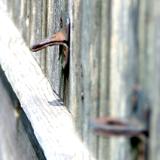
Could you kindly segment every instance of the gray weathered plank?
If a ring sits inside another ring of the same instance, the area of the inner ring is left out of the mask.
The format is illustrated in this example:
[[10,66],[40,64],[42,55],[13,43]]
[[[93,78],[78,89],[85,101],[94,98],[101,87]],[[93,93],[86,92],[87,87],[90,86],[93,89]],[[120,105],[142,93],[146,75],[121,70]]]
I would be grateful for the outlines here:
[[4,138],[1,138],[0,153],[0,159],[3,160],[29,160],[38,160],[35,152],[30,142],[20,119],[19,113],[17,112],[16,108],[19,106],[15,105],[15,96],[8,83],[1,68],[0,69],[0,117],[0,137]]
[[98,140],[96,136],[95,136],[90,128],[90,120],[96,117],[99,105],[99,72],[100,68],[99,67],[100,47],[99,43],[100,39],[101,21],[101,4],[98,0],[94,1],[88,0],[89,1],[83,0],[82,5],[82,9],[81,14],[82,18],[81,25],[82,27],[80,31],[81,33],[81,54],[82,72],[83,76],[82,81],[83,93],[84,98],[83,103],[84,107],[84,111],[83,116],[84,114],[83,136],[84,140],[88,145],[88,146],[93,154],[97,157],[98,144]]
[[[110,68],[110,98],[111,116],[116,117],[126,117],[129,109],[128,100],[129,95],[133,86],[133,84],[135,81],[135,76],[136,74],[134,70],[136,57],[135,54],[136,53],[134,49],[135,48],[134,35],[133,14],[131,14],[132,12],[132,1],[123,0],[119,1],[113,0],[112,3],[112,22],[111,41]],[[124,159],[129,159],[129,158],[127,154],[128,153],[128,149],[126,139],[121,138],[117,139],[118,138],[112,138],[111,141],[111,159],[113,160]]]
[[[30,8],[31,6],[30,13],[31,11],[30,16],[31,16],[30,19],[31,17],[30,22],[30,35],[31,33],[30,40],[30,44],[33,44],[42,39],[42,22],[41,24],[42,20],[42,1],[36,0],[31,0],[30,3],[31,1],[30,6],[31,4]],[[40,61],[41,53],[44,51],[40,51],[36,53],[32,53],[32,54],[36,60],[39,65],[40,65]]]
[[[102,0],[101,5],[102,5],[101,12],[101,18],[102,16],[101,23],[101,36],[99,45],[101,45],[100,58],[100,78],[99,82],[100,88],[100,101],[99,112],[99,116],[106,116],[108,115],[110,110],[109,103],[109,85],[110,63],[110,40],[110,36],[111,28],[110,24],[111,20],[111,4],[110,0]],[[105,160],[110,157],[109,153],[110,149],[109,142],[109,138],[100,137],[99,139],[99,143],[98,154],[99,160]]]
[[156,0],[155,0],[150,4],[149,8],[153,11],[150,13],[149,23],[148,34],[148,45],[147,54],[150,55],[150,60],[152,63],[153,68],[151,68],[151,73],[153,74],[149,74],[151,90],[152,103],[151,105],[152,109],[151,116],[151,126],[150,130],[151,134],[150,145],[150,159],[158,160],[160,156],[160,72],[159,74],[160,68],[160,52],[159,54],[160,48],[160,27],[159,29],[160,23],[160,12],[159,8],[160,4],[160,1]]
[[[66,109],[55,92],[53,92],[49,83],[47,79],[43,75],[41,70],[29,51],[21,37],[18,31],[5,13],[3,13],[3,4],[0,8],[0,18],[1,20],[5,19],[4,23],[0,27],[0,48],[2,52],[0,52],[0,63],[4,71],[16,94],[20,101],[22,107],[31,123],[34,130],[35,135],[43,150],[45,155],[48,160],[56,159],[58,160],[63,159],[67,160],[74,159],[84,159],[85,155],[87,158],[88,152],[82,144],[76,135],[73,124],[71,116]],[[5,30],[8,29],[8,36],[6,37]]]
[[[73,0],[73,5],[71,4],[68,5],[69,9],[70,21],[71,21],[70,26],[71,30],[70,37],[70,69],[69,78],[70,94],[69,105],[69,109],[71,112],[76,123],[76,127],[79,133],[81,138],[82,138],[83,128],[84,112],[83,99],[83,95],[82,78],[82,72],[80,56],[81,46],[80,47],[81,41],[81,37],[80,39],[81,33],[79,32],[81,29],[81,3],[79,0],[75,0],[74,2]],[[73,26],[74,24],[74,28]]]
[[[47,77],[49,80],[51,84],[53,89],[59,94],[60,92],[60,84],[61,72],[61,68],[59,58],[59,46],[55,46],[47,48],[46,63],[46,73]],[[47,9],[47,37],[49,37],[54,33],[58,31],[59,31],[60,27],[60,20],[61,4],[61,0],[56,1],[50,0],[48,0]]]

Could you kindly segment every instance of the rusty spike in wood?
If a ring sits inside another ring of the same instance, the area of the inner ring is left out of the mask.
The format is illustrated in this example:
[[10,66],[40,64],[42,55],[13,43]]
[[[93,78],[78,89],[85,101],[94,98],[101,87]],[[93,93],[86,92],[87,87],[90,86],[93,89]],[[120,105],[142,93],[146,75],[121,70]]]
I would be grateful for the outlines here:
[[[129,136],[127,137],[143,135],[148,136],[148,132],[146,128],[143,125],[142,127],[139,121],[138,123],[136,119],[136,123],[135,123],[133,119],[129,120],[125,120],[109,117],[101,117],[96,119],[92,121],[91,122],[91,127],[95,132],[98,136]],[[138,125],[134,125],[136,124],[140,124]]]
[[30,51],[36,52],[45,48],[49,46],[58,45],[59,45],[63,46],[64,62],[63,67],[65,67],[68,62],[69,46],[69,19],[65,17],[66,18],[61,19],[61,28],[59,32],[57,32],[50,37],[43,40],[37,43],[32,45],[30,49],[32,50]]

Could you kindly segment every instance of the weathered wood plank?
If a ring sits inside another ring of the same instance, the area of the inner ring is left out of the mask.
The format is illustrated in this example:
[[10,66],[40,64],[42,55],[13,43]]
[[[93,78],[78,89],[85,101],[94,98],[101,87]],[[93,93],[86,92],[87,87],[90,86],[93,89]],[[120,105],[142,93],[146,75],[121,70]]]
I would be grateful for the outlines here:
[[[88,152],[85,147],[82,145],[75,132],[71,116],[68,112],[63,104],[55,92],[53,92],[49,83],[47,79],[43,75],[41,70],[29,51],[24,42],[19,34],[18,30],[16,29],[11,21],[5,13],[3,13],[3,4],[0,8],[0,18],[2,21],[5,19],[4,23],[0,25],[0,48],[2,52],[0,52],[0,63],[4,71],[16,94],[20,101],[22,107],[31,123],[34,130],[35,135],[43,150],[45,155],[48,160],[56,159],[58,160],[63,159],[67,160],[76,159],[84,159],[85,155],[87,158]],[[8,32],[7,38],[5,32],[7,28]]]
[[152,104],[151,122],[151,126],[150,130],[151,134],[150,145],[150,159],[158,160],[160,156],[160,71],[160,52],[159,54],[160,48],[160,27],[159,29],[160,23],[160,12],[159,8],[160,4],[160,1],[156,0],[155,0],[151,3],[150,1],[150,5],[149,8],[152,12],[151,11],[149,20],[148,37],[148,45],[147,54],[151,56],[150,59],[150,60],[152,63],[153,68],[151,69],[150,80]]
[[34,150],[30,142],[20,119],[19,114],[16,109],[18,108],[17,104],[14,102],[17,100],[16,97],[13,92],[11,87],[7,81],[7,80],[1,68],[0,69],[0,135],[1,139],[0,152],[0,159],[3,160],[30,160],[38,160],[38,159]]
[[19,0],[13,0],[12,3],[12,8],[13,12],[12,10],[12,18],[13,16],[12,20],[16,23],[14,24],[18,27],[20,27],[20,21],[21,7],[21,2],[23,1]]
[[82,13],[81,11],[82,20],[81,25],[82,27],[80,31],[81,33],[81,53],[82,73],[83,75],[82,82],[84,101],[83,99],[84,110],[84,114],[83,112],[84,117],[83,136],[84,140],[88,145],[93,154],[97,157],[98,143],[98,138],[95,136],[90,128],[90,120],[96,117],[97,117],[98,110],[99,104],[99,72],[100,68],[99,67],[100,49],[99,40],[100,42],[101,18],[101,4],[98,0],[94,1],[90,0],[86,1],[87,0],[83,0],[82,5]]
[[[100,101],[99,112],[99,116],[104,116],[108,115],[110,110],[109,103],[109,85],[110,63],[110,39],[111,25],[110,27],[111,21],[111,1],[109,0],[102,0],[101,5],[102,5],[101,12],[101,18],[102,16],[101,23],[101,36],[99,45],[101,45],[100,58],[100,78],[99,82],[100,88]],[[109,140],[108,138],[100,137],[99,139],[99,143],[98,154],[99,160],[104,160],[109,159],[110,155],[109,153],[110,151]]]
[[[61,69],[62,69],[60,64],[59,57],[59,46],[53,46],[48,48],[47,47],[46,64],[46,73],[47,77],[49,80],[53,89],[59,94],[60,92],[60,87]],[[61,0],[56,1],[52,0],[48,0],[47,9],[47,36],[49,37],[54,33],[58,31],[59,31],[60,27],[60,16],[61,8],[60,6],[62,5]]]
[[[30,22],[29,26],[30,24],[30,35],[31,33],[30,40],[30,44],[34,44],[36,42],[41,40],[42,38],[42,22],[41,24],[42,20],[42,1],[40,0],[31,0],[31,2],[30,0],[31,4],[30,8],[31,6],[30,13],[31,11],[30,15],[31,17]],[[36,60],[39,65],[40,65],[40,61],[41,53],[44,51],[40,51],[36,53],[32,53],[33,56]]]
[[[60,46],[57,45],[57,46],[48,47],[46,51],[45,61],[46,65],[46,75],[50,82],[53,89],[59,94],[61,98],[68,102],[69,97],[66,94],[66,89],[68,86],[65,82],[65,74],[63,68],[62,70],[62,65],[60,53]],[[60,29],[60,20],[65,14],[66,1],[60,0],[57,1],[53,0],[48,0],[47,7],[46,22],[47,20],[46,32],[46,36],[49,37],[56,32],[58,32]]]
[[27,43],[29,41],[27,41],[29,33],[28,27],[29,29],[29,13],[27,11],[29,1],[30,3],[30,0],[29,0],[27,4],[27,1],[25,0],[21,0],[20,8],[19,17],[19,26],[18,26],[20,33],[21,31],[22,36]]
[[146,59],[147,41],[147,34],[146,36],[147,28],[148,26],[146,25],[147,15],[147,5],[146,0],[142,0],[141,2],[140,0],[139,11],[139,16],[138,31],[139,35],[138,33],[139,42],[138,40],[139,50],[139,77],[141,84],[146,85],[143,83],[146,83],[145,79],[146,77],[145,78],[146,73],[145,68],[146,70],[146,64],[145,66],[146,62],[147,58]]
[[[76,123],[76,127],[79,133],[81,138],[82,138],[83,128],[83,123],[84,117],[83,112],[84,114],[83,97],[82,77],[82,72],[80,56],[81,45],[80,47],[81,39],[81,33],[79,32],[81,29],[81,1],[77,0],[73,1],[73,6],[71,3],[68,5],[69,9],[70,21],[71,21],[70,26],[71,30],[70,37],[70,71],[69,76],[70,94],[69,105],[69,109],[71,112]],[[73,26],[74,24],[74,28]]]
[[[46,0],[42,0],[42,4],[41,15],[42,15],[41,28],[42,34],[41,32],[42,36],[42,39],[45,39],[46,37],[47,32],[46,34],[47,30],[46,32],[47,29],[47,18],[46,20],[47,16],[47,4]],[[40,66],[44,74],[46,74],[46,50],[43,50],[40,54]]]
[[[136,70],[135,67],[136,58],[135,53],[134,31],[134,27],[133,20],[134,16],[132,12],[132,1],[123,0],[119,1],[113,0],[112,3],[112,22],[111,41],[110,68],[110,101],[111,115],[114,117],[126,117],[129,110],[128,98],[132,88],[135,81]],[[128,149],[126,139],[121,138],[117,139],[118,138],[112,138],[111,141],[111,159],[114,160],[123,159],[127,159],[129,158],[127,154],[128,153]]]

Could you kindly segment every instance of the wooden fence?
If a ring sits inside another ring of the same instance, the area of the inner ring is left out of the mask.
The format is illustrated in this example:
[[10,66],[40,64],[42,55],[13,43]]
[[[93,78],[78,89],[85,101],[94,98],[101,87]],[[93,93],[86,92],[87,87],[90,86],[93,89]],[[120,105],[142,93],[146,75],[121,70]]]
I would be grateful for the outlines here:
[[41,68],[51,85],[53,90],[64,100],[66,106],[73,116],[77,131],[80,137],[84,142],[92,155],[98,160],[103,160],[108,159],[112,160],[125,159],[130,159],[128,140],[122,138],[109,138],[97,137],[90,128],[90,121],[96,117],[109,115],[120,118],[129,116],[131,106],[128,102],[128,98],[136,85],[140,86],[150,100],[150,106],[152,111],[150,137],[150,147],[149,151],[151,160],[158,160],[160,156],[159,147],[160,143],[159,139],[159,106],[160,102],[159,97],[160,78],[159,74],[160,56],[159,52],[160,44],[160,23],[160,2],[157,0],[93,0],[41,0],[3,0],[6,4],[6,8],[9,14],[12,18],[29,48],[34,43],[43,39],[51,35],[55,32],[59,31],[60,27],[60,17],[64,14],[68,14],[70,19],[70,45],[69,76],[67,78],[59,60],[59,46],[49,47],[46,49],[32,54]]

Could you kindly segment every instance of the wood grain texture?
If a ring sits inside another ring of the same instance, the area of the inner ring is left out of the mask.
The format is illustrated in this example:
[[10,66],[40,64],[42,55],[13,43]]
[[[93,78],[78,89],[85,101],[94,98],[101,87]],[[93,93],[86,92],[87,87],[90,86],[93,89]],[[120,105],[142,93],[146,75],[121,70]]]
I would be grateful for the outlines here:
[[[82,145],[75,132],[71,116],[65,107],[60,99],[51,88],[51,87],[48,81],[44,76],[40,68],[32,56],[21,37],[18,31],[8,17],[3,11],[3,6],[0,6],[0,19],[5,19],[4,23],[0,27],[0,49],[4,52],[0,52],[0,63],[4,71],[16,94],[20,101],[22,107],[31,123],[34,130],[35,135],[38,141],[43,149],[45,155],[48,160],[56,159],[59,160],[63,159],[67,160],[76,159],[83,159],[88,153],[87,149]],[[8,29],[8,36],[6,37],[5,30]]]
[[[99,91],[100,96],[99,116],[104,116],[109,115],[110,110],[109,103],[109,88],[110,84],[109,80],[110,72],[110,45],[111,27],[111,0],[102,0],[101,5],[101,18],[102,16],[101,23],[101,33],[100,42],[99,44],[101,48],[100,49],[100,74],[99,87],[100,87]],[[105,160],[110,157],[110,151],[109,138],[99,137],[99,143],[98,156],[99,160]]]
[[146,66],[146,62],[147,58],[146,60],[147,40],[147,36],[146,34],[148,26],[146,23],[147,17],[147,5],[146,0],[142,0],[141,2],[140,0],[140,4],[139,8],[140,6],[139,15],[138,31],[139,35],[138,33],[139,41],[139,52],[142,54],[139,54],[139,73],[140,81],[142,84],[146,83],[145,78],[146,70],[145,72]]
[[148,45],[147,54],[151,56],[150,59],[150,60],[152,63],[153,68],[151,69],[151,73],[148,78],[150,78],[150,84],[152,101],[152,105],[151,128],[150,127],[151,136],[150,145],[151,143],[150,150],[150,159],[158,160],[160,156],[160,124],[160,99],[160,72],[159,74],[160,68],[160,55],[159,50],[160,52],[160,27],[159,29],[160,21],[160,11],[159,9],[160,3],[158,0],[154,0],[149,6],[150,10],[154,11],[150,13],[149,23],[148,34]]
[[80,0],[75,0],[77,1],[73,1],[73,6],[71,3],[68,5],[71,24],[70,42],[70,65],[69,82],[70,90],[69,105],[69,109],[71,112],[76,123],[76,125],[77,131],[78,131],[81,138],[83,137],[83,128],[84,116],[83,95],[82,78],[83,74],[82,76],[81,56],[81,33],[79,32],[81,29],[81,6],[82,4]]
[[[135,78],[136,72],[135,65],[136,59],[135,52],[136,54],[135,48],[134,33],[134,29],[133,20],[134,16],[132,12],[132,2],[126,0],[122,1],[118,1],[114,0],[112,2],[112,21],[111,40],[110,69],[110,98],[111,116],[114,117],[126,117],[129,110],[128,98],[134,83],[135,83]],[[129,158],[127,153],[129,153],[129,152],[126,139],[122,138],[117,139],[115,138],[111,138],[111,159],[114,160],[123,159],[127,159]]]
[[[59,46],[55,46],[47,48],[46,63],[46,73],[47,77],[49,80],[53,89],[59,94],[61,93],[60,91],[60,87],[61,69],[62,69],[60,64],[59,57]],[[49,37],[54,33],[58,31],[59,31],[60,27],[60,21],[61,3],[62,5],[61,0],[56,1],[50,0],[48,0],[47,7],[47,37]]]
[[[30,35],[31,33],[30,40],[30,44],[33,44],[41,40],[42,38],[42,12],[41,13],[42,9],[42,1],[36,0],[31,0],[30,7],[31,7],[30,12],[31,19],[30,20]],[[41,53],[44,51],[39,51],[41,52],[33,53],[32,54],[33,56],[36,60],[39,65],[40,65],[40,61]]]
[[21,0],[20,6],[19,19],[19,27],[18,25],[19,31],[20,31],[22,36],[28,45],[29,43],[29,33],[30,35],[29,26],[29,20],[30,16],[29,12],[30,13],[29,11],[30,7],[29,9],[30,0],[29,1],[23,0]]
[[[90,120],[100,116],[107,116],[110,114],[116,117],[126,117],[130,110],[130,106],[127,101],[133,87],[137,83],[142,87],[149,98],[153,101],[154,111],[154,115],[152,119],[152,147],[151,152],[152,159],[159,155],[159,142],[155,140],[159,138],[157,130],[156,132],[159,113],[159,87],[159,79],[158,75],[159,66],[158,62],[159,38],[159,19],[158,0],[118,0],[81,0],[11,0],[3,0],[7,5],[9,15],[12,17],[18,28],[26,42],[27,46],[31,45],[33,41],[37,41],[49,36],[60,29],[60,17],[68,12],[71,24],[70,45],[70,62],[69,77],[66,84],[64,82],[65,76],[60,63],[59,56],[60,51],[58,46],[49,47],[45,50],[33,54],[36,58],[44,74],[50,83],[52,88],[64,101],[72,115],[75,123],[76,129],[79,135],[91,152],[85,159],[93,158],[92,153],[97,160],[114,159],[130,159],[130,157],[125,158],[127,151],[129,157],[128,147],[126,141],[114,139],[112,144],[110,140],[95,136],[90,127]],[[16,5],[21,1],[21,7]],[[18,15],[19,9],[21,13]],[[155,64],[155,58],[157,62]]]
[[82,72],[83,76],[81,80],[82,81],[83,93],[83,98],[84,96],[83,103],[84,110],[83,113],[84,117],[83,124],[83,138],[85,142],[86,143],[87,143],[92,153],[98,158],[97,152],[98,150],[98,139],[96,135],[94,135],[90,127],[90,121],[96,117],[97,117],[99,106],[99,79],[100,69],[99,65],[100,59],[100,48],[99,41],[100,43],[101,17],[101,2],[100,4],[98,0],[93,1],[89,0],[87,1],[83,0],[82,4],[81,19],[82,17],[81,26],[81,56]]
[[14,102],[17,100],[16,97],[13,92],[11,87],[7,81],[7,80],[1,68],[0,69],[0,103],[0,137],[4,138],[1,138],[0,153],[0,159],[3,160],[7,159],[8,160],[34,160],[38,160],[38,159],[34,150],[30,142],[20,119],[19,114],[16,109],[18,107],[16,103]]

